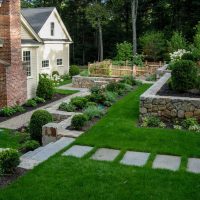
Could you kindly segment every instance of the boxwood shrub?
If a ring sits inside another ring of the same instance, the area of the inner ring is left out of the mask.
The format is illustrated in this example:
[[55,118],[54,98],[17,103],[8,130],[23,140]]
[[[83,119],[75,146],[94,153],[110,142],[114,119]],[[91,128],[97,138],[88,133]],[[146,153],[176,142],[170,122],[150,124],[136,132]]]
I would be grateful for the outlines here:
[[177,91],[183,92],[188,90],[191,89],[195,88],[197,81],[197,68],[195,63],[189,60],[181,60],[176,62],[173,64],[172,77],[171,76],[172,83],[172,88]]
[[84,126],[88,119],[89,118],[85,115],[83,114],[80,114],[76,115],[72,118],[71,125],[75,130],[81,130],[83,126]]
[[80,110],[81,109],[85,108],[88,101],[88,99],[84,97],[76,97],[71,99],[71,104],[76,107],[76,108]]
[[37,141],[41,144],[42,144],[42,128],[44,125],[53,121],[53,117],[52,116],[48,111],[44,110],[39,110],[35,111],[31,117],[29,128],[30,128],[30,135],[32,140],[36,140]]
[[7,149],[9,150],[5,150],[1,152],[0,153],[0,174],[9,174],[14,172],[16,168],[19,164],[20,163],[19,154],[17,150],[11,149]]
[[40,76],[38,85],[36,95],[37,93],[37,96],[46,100],[51,99],[52,99],[54,92],[53,82],[49,79],[46,77],[44,77]]
[[80,72],[80,71],[79,67],[75,65],[71,65],[69,71],[69,73],[71,77],[79,74]]

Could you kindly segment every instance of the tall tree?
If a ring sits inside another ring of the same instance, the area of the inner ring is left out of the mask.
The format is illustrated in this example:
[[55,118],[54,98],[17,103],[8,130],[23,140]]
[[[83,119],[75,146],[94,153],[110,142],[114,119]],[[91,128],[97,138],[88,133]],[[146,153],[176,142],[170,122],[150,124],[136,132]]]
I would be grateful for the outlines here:
[[138,0],[132,0],[131,4],[132,18],[132,24],[133,34],[132,32],[133,36],[132,34],[133,38],[133,55],[136,55],[137,51],[137,29],[136,24],[137,20],[138,4]]
[[94,28],[98,29],[99,35],[99,61],[102,61],[103,59],[103,36],[102,29],[103,25],[107,24],[109,21],[109,13],[104,5],[104,4],[97,2],[94,3],[89,5],[86,10],[86,17],[88,21],[89,21],[93,28]]

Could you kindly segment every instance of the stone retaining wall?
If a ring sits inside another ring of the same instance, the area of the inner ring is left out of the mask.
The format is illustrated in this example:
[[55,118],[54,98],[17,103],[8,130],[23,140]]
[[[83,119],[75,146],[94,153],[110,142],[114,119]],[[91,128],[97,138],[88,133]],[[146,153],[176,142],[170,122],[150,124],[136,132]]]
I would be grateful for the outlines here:
[[94,86],[102,86],[107,85],[107,84],[112,82],[116,82],[120,80],[120,78],[115,78],[99,77],[88,77],[78,76],[74,76],[72,79],[72,81],[73,87],[78,88],[90,88]]
[[164,65],[164,66],[156,70],[156,78],[159,79],[165,74],[168,73],[172,73],[170,72],[172,71],[167,69],[168,65]]
[[161,96],[157,95],[157,93],[161,88],[169,79],[172,75],[169,73],[167,73],[160,79],[151,87],[143,94],[141,95],[140,100],[140,120],[142,121],[145,117],[150,116],[157,116],[163,120],[166,121],[173,121],[176,119],[181,119],[189,117],[195,117],[200,120],[200,100],[199,98],[179,97],[165,96]]

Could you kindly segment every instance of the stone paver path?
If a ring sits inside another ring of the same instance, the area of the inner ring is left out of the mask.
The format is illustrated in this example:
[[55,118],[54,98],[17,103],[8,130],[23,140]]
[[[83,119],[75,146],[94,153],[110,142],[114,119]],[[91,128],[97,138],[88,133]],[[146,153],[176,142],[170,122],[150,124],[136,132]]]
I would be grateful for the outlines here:
[[61,155],[66,156],[73,156],[79,158],[81,158],[91,151],[93,148],[94,147],[86,146],[75,145],[73,146]]
[[157,168],[162,169],[166,169],[174,171],[180,170],[179,169],[181,162],[181,158],[177,156],[163,155],[157,155],[153,163],[153,168],[155,169]]
[[196,173],[200,173],[200,159],[198,158],[189,158],[188,161],[187,171],[189,172]]
[[39,147],[39,148],[33,151],[28,152],[20,157],[20,162],[21,160],[19,167],[25,169],[33,169],[33,168],[46,160],[68,146],[76,140],[73,138],[64,137],[60,139],[53,143],[53,142],[43,147]]
[[107,161],[111,161],[115,160],[115,158],[119,155],[120,151],[118,150],[103,148],[101,148],[97,150],[91,158],[91,159],[96,160]]
[[61,103],[70,99],[77,96],[84,96],[84,94],[88,95],[87,94],[89,90],[87,89],[72,88],[70,83],[69,85],[67,85],[59,87],[61,89],[75,90],[79,90],[80,92],[73,94],[63,98],[51,103],[41,107],[34,110],[20,115],[5,121],[0,123],[0,128],[12,129],[15,130],[20,128],[28,124],[32,115],[34,111],[41,109],[46,109],[54,107],[54,108],[58,108],[60,104]]
[[121,163],[126,165],[139,166],[140,166],[140,167],[145,165],[147,162],[150,155],[150,153],[138,152],[137,152],[130,151],[126,152],[123,158],[120,162]]

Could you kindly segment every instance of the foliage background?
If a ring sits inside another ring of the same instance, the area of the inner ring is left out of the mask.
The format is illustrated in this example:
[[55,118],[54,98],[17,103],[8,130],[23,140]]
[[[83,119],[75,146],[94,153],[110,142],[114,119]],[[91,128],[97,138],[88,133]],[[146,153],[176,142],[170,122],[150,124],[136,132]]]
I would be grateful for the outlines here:
[[[200,10],[200,0],[140,0],[139,5],[137,25],[137,34],[139,38],[147,32],[158,31],[164,34],[165,38],[169,40],[175,31],[181,32],[185,36],[188,41],[193,41],[195,30],[194,28],[200,20],[199,10]],[[56,6],[75,43],[71,47],[71,62],[75,64],[83,65],[98,59],[98,31],[92,27],[86,18],[85,11],[86,9],[94,0],[22,0],[22,7],[37,7]],[[104,50],[104,58],[113,58],[116,54],[116,44],[125,41],[132,42],[131,10],[131,0],[105,0],[101,2],[104,3],[111,16],[108,23],[103,28]],[[141,47],[139,43],[138,51],[141,52]],[[95,0],[100,2],[100,0]]]

